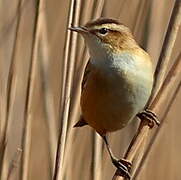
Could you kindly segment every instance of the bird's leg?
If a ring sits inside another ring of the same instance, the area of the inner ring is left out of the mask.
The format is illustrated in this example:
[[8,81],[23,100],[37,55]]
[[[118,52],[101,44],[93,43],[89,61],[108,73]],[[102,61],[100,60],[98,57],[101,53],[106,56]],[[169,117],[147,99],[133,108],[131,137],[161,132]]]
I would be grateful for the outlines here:
[[111,158],[112,162],[117,169],[118,167],[119,172],[120,170],[121,175],[122,175],[127,178],[130,179],[130,174],[129,172],[131,168],[132,164],[130,162],[123,159],[119,160],[116,158],[112,152],[112,151],[107,140],[107,138],[105,135],[103,136],[102,137],[106,145],[107,150]]
[[137,118],[138,116],[141,120],[145,118],[148,122],[149,120],[149,126],[152,128],[154,125],[155,123],[158,127],[160,124],[160,123],[156,114],[150,110],[146,109],[141,112],[137,114]]

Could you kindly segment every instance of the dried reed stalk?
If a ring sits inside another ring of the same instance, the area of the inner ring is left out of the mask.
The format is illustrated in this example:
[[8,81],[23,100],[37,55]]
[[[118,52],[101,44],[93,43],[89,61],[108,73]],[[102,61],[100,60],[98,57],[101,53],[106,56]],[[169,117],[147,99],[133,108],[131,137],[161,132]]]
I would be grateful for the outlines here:
[[102,139],[97,133],[93,132],[94,133],[93,150],[93,167],[92,171],[93,170],[92,174],[93,176],[93,180],[100,180],[102,176],[102,157],[103,159],[102,150],[102,146],[103,142]]
[[[74,82],[73,87],[74,91],[72,92],[71,109],[69,120],[70,120],[69,127],[72,128],[74,123],[75,123],[75,117],[79,117],[79,113],[80,107],[78,103],[77,103],[80,97],[80,90],[79,92],[80,86],[80,81],[82,76],[83,70],[82,64],[86,64],[84,63],[84,59],[81,58],[83,53],[84,48],[83,44],[83,40],[81,39],[82,40],[81,42],[79,38],[78,40],[77,45],[77,52],[76,65],[75,69]],[[81,24],[91,17],[89,17],[89,15],[91,11],[89,11],[90,7],[92,7],[93,1],[89,0],[85,1],[87,2],[81,2],[84,3],[84,8],[81,8],[80,15],[80,20]],[[75,136],[76,131],[72,131],[74,132],[68,133],[67,138],[66,151],[65,158],[64,156],[65,161],[64,168],[66,169],[68,164],[69,154],[71,150],[73,142],[73,136]],[[91,9],[92,11],[92,8]],[[63,171],[64,173],[64,170]]]
[[179,91],[181,86],[181,82],[180,82],[177,87],[168,105],[162,118],[161,119],[161,125],[160,125],[158,130],[155,132],[150,141],[147,147],[146,146],[146,150],[140,161],[140,163],[139,163],[137,168],[133,174],[132,178],[135,179],[138,177],[141,171],[142,167],[144,163],[148,157],[149,154],[151,150],[151,147],[156,143],[156,139],[157,139],[160,133],[160,131],[164,124],[165,119],[171,108],[173,103],[176,98],[177,95]]
[[[62,105],[63,112],[62,113],[62,121],[61,119],[62,124],[61,129],[58,140],[58,145],[56,157],[56,161],[54,175],[53,179],[55,180],[62,179],[63,175],[63,162],[65,147],[65,145],[67,133],[68,120],[69,116],[70,102],[71,91],[73,75],[75,62],[76,52],[76,48],[77,34],[71,34],[69,30],[67,33],[64,61],[65,61],[64,67],[65,69],[64,73],[68,75],[64,77],[63,83],[65,86],[63,91],[63,95],[62,97],[64,101]],[[80,12],[80,0],[76,1],[75,0],[71,0],[70,5],[69,16],[68,23],[68,27],[71,27],[73,21],[75,23],[73,24],[78,24]],[[72,44],[71,41],[71,37],[72,39]],[[68,60],[69,58],[69,62],[68,64]]]
[[10,165],[10,167],[8,173],[7,180],[11,180],[15,179],[15,171],[16,169],[19,165],[20,160],[22,152],[22,150],[18,148],[16,153],[15,153],[14,157],[11,162]]
[[[62,92],[60,102],[60,109],[61,111],[60,116],[60,120],[63,116],[63,112],[65,103],[66,85],[67,75],[69,65],[68,64],[69,56],[70,52],[71,40],[71,33],[70,31],[66,31],[66,35],[64,49],[64,53],[63,58],[64,62],[62,68],[63,66],[62,70],[63,74],[62,85]],[[74,17],[75,11],[75,7],[76,1],[74,0],[70,0],[69,13],[67,14],[69,14],[67,23],[67,27],[71,27]]]
[[45,121],[48,132],[47,133],[47,137],[49,156],[48,154],[49,161],[50,173],[51,177],[53,177],[54,163],[54,153],[56,149],[57,143],[57,132],[55,131],[56,127],[55,121],[56,121],[54,104],[53,99],[53,94],[49,85],[48,79],[48,68],[50,57],[50,53],[49,49],[50,49],[49,45],[47,28],[46,13],[46,2],[41,0],[40,5],[40,11],[41,11],[39,19],[39,32],[42,32],[40,33],[39,34],[40,52],[40,57],[38,62],[36,63],[39,63],[38,66],[40,69],[40,74],[42,81],[42,89],[43,103],[45,111]]
[[25,119],[24,122],[23,141],[22,163],[21,175],[21,179],[23,180],[27,180],[28,179],[29,165],[30,147],[31,145],[31,128],[32,112],[32,108],[33,106],[32,101],[34,85],[35,80],[36,68],[36,61],[38,52],[39,34],[41,33],[40,30],[39,23],[40,6],[41,0],[38,0],[36,6],[36,13],[34,30],[33,39],[32,51],[32,55],[29,68],[28,77],[28,84],[27,89],[25,106],[24,119]]
[[1,126],[0,133],[0,170],[0,176],[2,179],[6,176],[4,171],[5,161],[5,153],[7,137],[7,133],[9,118],[9,114],[11,102],[12,92],[13,94],[12,88],[14,80],[14,76],[13,75],[14,71],[15,59],[17,47],[17,43],[19,35],[20,35],[19,28],[21,16],[21,14],[22,0],[20,0],[18,1],[17,10],[18,14],[17,19],[16,29],[15,33],[15,37],[13,46],[13,50],[10,64],[8,76],[7,81],[6,91],[6,95],[5,116],[4,120],[2,119],[1,118],[0,128]]
[[[156,96],[153,101],[149,106],[149,109],[158,114],[161,108],[165,103],[166,99],[167,101],[168,95],[172,92],[174,92],[177,88],[178,87],[174,88],[174,85],[181,81],[181,57],[179,54],[179,56],[169,72],[164,82]],[[135,157],[138,152],[139,148],[142,144],[142,143],[149,132],[150,130],[150,126],[149,128],[148,122],[144,121],[143,120],[140,124],[140,126],[137,134],[134,138],[124,157],[126,159],[130,161],[132,163]],[[120,180],[124,179],[121,175],[120,177],[119,171],[116,171],[115,176],[114,174],[113,180]],[[138,166],[138,165],[135,161],[135,170]]]
[[[153,89],[152,96],[155,96],[161,86],[161,85],[163,82],[169,62],[174,45],[177,35],[181,22],[181,0],[176,0],[174,6],[168,27],[166,35],[164,41],[161,53],[156,67],[155,74],[155,79]],[[152,99],[152,98],[153,97],[149,98]]]
[[[84,44],[83,46],[83,41],[81,41],[82,43],[77,43],[77,52],[78,50],[77,57],[78,58],[76,61],[78,67],[76,68],[75,73],[76,71],[75,77],[76,75],[74,82],[75,82],[75,86],[73,94],[72,93],[73,98],[71,104],[71,111],[70,116],[69,118],[70,122],[69,126],[71,130],[71,133],[68,133],[67,138],[66,152],[65,157],[65,161],[64,168],[65,170],[68,166],[68,163],[69,155],[71,152],[73,142],[73,138],[75,135],[77,131],[72,131],[73,124],[75,123],[75,117],[79,117],[80,106],[78,102],[79,102],[80,96],[80,81],[82,76],[83,70],[87,62],[88,58],[88,54]],[[92,18],[97,18],[101,16],[103,8],[104,2],[104,0],[99,0],[101,1],[91,1],[91,5],[88,0],[87,2],[86,0],[85,8],[79,13],[81,13],[80,17],[82,18],[82,22],[85,22]],[[99,152],[101,151],[97,149],[99,148],[100,150],[102,144],[98,145],[99,143],[96,143],[96,147],[95,152]],[[97,172],[98,171],[94,171],[94,167],[93,169],[93,173],[92,173],[94,178],[97,178]],[[93,162],[98,163],[102,163],[102,161],[96,160]],[[103,157],[100,155],[96,155],[96,157]],[[88,10],[90,9],[90,4],[92,8],[91,9],[92,11]],[[84,11],[85,9],[85,15],[84,13],[83,15]],[[97,168],[97,165],[93,166],[95,167],[96,166]],[[95,142],[96,141],[97,142],[97,140],[93,141]],[[94,16],[94,17],[91,16],[95,15]]]

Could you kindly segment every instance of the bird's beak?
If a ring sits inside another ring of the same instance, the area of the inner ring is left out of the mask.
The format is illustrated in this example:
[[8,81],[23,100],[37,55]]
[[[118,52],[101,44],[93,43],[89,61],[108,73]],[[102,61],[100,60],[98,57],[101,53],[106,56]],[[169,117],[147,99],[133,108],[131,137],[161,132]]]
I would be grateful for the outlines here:
[[88,29],[84,27],[71,27],[67,29],[69,29],[69,30],[77,32],[83,34],[84,33],[88,33]]

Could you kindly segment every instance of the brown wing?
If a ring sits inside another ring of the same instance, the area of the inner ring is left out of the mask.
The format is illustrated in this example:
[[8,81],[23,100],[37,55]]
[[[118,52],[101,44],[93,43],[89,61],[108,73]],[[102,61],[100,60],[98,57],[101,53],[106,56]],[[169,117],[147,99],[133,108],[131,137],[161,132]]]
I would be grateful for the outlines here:
[[85,86],[89,75],[91,71],[91,68],[90,59],[87,63],[84,73],[82,83],[82,87],[81,85],[82,92]]
[[[82,83],[82,87],[81,85],[82,92],[83,90],[86,85],[87,80],[89,75],[91,71],[90,65],[91,67],[90,63],[90,59],[87,63],[84,73]],[[81,114],[80,120],[73,126],[76,127],[81,127],[87,125],[88,125],[88,124],[85,119],[84,119],[82,115]]]

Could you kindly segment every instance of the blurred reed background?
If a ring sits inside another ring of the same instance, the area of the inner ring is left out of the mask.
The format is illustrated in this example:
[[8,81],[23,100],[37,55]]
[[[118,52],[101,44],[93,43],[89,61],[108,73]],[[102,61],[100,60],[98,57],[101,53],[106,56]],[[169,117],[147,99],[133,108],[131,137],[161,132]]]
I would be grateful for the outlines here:
[[[132,30],[138,42],[150,53],[155,65],[159,57],[165,34],[173,7],[175,0],[89,0],[85,1],[81,0],[12,0],[0,1],[0,114],[0,175],[2,180],[49,180],[53,178],[53,172],[55,167],[55,163],[58,139],[62,140],[59,149],[61,162],[59,168],[57,179],[72,180],[110,180],[114,173],[115,169],[112,165],[103,145],[101,140],[90,127],[86,127],[79,129],[73,129],[72,126],[79,118],[81,112],[79,107],[80,85],[80,80],[83,68],[88,58],[88,54],[81,37],[74,33],[67,31],[67,26],[83,24],[90,20],[100,17],[106,17],[118,19]],[[143,180],[181,180],[181,174],[180,167],[181,165],[181,158],[180,154],[181,142],[180,140],[181,134],[180,108],[181,104],[181,92],[179,92],[170,110],[148,157],[136,179]],[[132,123],[122,131],[111,134],[109,138],[114,151],[117,157],[122,157],[136,131],[137,124]],[[172,65],[181,48],[181,30],[179,30],[169,67]]]

